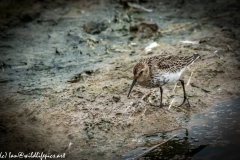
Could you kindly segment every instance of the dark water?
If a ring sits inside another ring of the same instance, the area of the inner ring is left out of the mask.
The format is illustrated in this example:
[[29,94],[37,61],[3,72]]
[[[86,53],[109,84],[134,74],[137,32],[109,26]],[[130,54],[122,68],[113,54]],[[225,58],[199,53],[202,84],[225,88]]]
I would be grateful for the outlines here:
[[[204,113],[199,114],[188,117],[181,117],[187,121],[188,121],[186,128],[181,129],[165,133],[158,133],[150,135],[146,135],[138,138],[148,143],[145,144],[153,143],[158,140],[164,139],[168,139],[174,135],[178,136],[168,142],[145,155],[141,159],[151,159],[149,160],[158,159],[188,159],[199,160],[203,159],[218,160],[235,160],[240,159],[240,104],[240,98],[238,98],[233,100],[219,104],[210,110]],[[134,158],[143,153],[149,148],[155,145],[144,147],[140,147],[124,155],[121,159],[129,159]]]

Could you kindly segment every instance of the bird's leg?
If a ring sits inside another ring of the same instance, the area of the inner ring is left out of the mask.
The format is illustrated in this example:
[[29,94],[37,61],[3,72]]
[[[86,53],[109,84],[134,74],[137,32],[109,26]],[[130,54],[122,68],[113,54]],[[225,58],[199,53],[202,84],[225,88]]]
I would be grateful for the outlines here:
[[162,98],[163,90],[161,86],[160,87],[160,93],[161,95],[160,106],[158,107],[162,108],[163,107]]
[[184,84],[184,81],[180,79],[179,81],[181,82],[183,89],[184,95],[184,99],[181,105],[177,106],[179,107],[181,106],[185,103],[186,99],[190,108],[190,104],[187,97]]

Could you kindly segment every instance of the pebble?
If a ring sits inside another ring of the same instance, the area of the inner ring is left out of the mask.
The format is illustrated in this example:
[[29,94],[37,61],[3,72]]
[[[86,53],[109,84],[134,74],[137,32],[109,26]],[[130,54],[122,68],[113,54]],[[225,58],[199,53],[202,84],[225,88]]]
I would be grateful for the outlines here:
[[198,142],[200,140],[198,139],[194,139],[194,142]]
[[114,95],[112,98],[115,103],[116,101],[116,103],[120,101],[121,99],[121,97],[119,96]]
[[94,137],[94,136],[92,132],[88,132],[87,135],[89,139],[95,138]]

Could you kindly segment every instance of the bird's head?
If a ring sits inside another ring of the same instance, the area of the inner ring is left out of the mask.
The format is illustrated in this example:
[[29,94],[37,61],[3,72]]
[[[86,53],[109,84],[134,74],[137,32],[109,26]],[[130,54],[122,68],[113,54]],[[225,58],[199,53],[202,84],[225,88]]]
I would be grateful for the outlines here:
[[142,84],[147,81],[148,81],[150,73],[149,68],[150,67],[146,64],[141,62],[137,64],[136,64],[133,69],[133,74],[134,76],[133,81],[131,86],[127,97],[129,97],[130,94],[132,89],[136,82],[140,83],[138,84]]

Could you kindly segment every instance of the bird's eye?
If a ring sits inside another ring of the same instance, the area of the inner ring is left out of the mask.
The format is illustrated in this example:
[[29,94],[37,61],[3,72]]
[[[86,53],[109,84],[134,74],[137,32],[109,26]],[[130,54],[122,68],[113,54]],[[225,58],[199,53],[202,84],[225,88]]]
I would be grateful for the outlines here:
[[139,75],[141,75],[143,72],[144,71],[140,71]]

